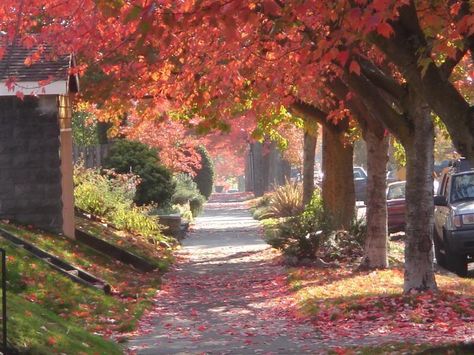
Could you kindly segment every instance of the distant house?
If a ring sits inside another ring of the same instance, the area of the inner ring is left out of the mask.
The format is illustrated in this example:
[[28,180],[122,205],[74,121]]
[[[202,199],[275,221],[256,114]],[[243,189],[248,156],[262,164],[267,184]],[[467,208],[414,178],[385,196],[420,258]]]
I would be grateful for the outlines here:
[[42,53],[37,61],[27,67],[32,54],[36,52],[37,48],[27,49],[19,45],[10,45],[5,48],[4,54],[0,61],[0,219],[6,219],[74,237],[74,211],[71,116],[70,95],[79,92],[79,83],[76,75],[71,75],[69,69],[75,65],[74,58],[71,54],[53,58],[50,53]]

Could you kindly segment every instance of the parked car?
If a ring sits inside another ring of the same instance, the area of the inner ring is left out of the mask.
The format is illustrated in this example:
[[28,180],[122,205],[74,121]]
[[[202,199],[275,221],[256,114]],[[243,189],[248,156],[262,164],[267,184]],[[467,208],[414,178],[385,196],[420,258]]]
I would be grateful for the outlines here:
[[389,234],[390,233],[400,232],[405,230],[406,223],[405,216],[406,207],[405,196],[405,191],[406,181],[401,181],[399,182],[390,183],[387,188],[387,221]]
[[434,200],[435,206],[435,217],[434,240],[436,258],[439,264],[447,267],[461,276],[465,276],[468,271],[468,263],[473,261],[474,255],[474,172],[471,168],[466,160],[461,160],[454,164],[452,168],[445,172],[442,177],[438,195],[436,195]]
[[367,174],[365,170],[361,167],[353,167],[354,184],[355,196],[356,201],[362,201],[366,203],[367,178]]

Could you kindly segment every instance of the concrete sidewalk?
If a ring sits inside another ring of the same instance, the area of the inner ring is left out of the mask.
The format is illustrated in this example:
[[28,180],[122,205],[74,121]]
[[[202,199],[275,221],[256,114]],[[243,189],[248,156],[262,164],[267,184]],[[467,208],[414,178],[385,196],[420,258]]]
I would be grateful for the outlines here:
[[184,243],[177,256],[179,260],[174,269],[167,274],[162,290],[157,294],[155,308],[142,322],[140,329],[144,334],[130,341],[129,349],[140,354],[291,354],[313,353],[321,351],[316,332],[309,325],[296,322],[280,312],[282,307],[277,307],[280,297],[286,293],[286,275],[283,267],[273,262],[271,251],[260,235],[258,222],[254,221],[242,203],[210,204],[206,206],[204,214],[197,219],[194,229]]

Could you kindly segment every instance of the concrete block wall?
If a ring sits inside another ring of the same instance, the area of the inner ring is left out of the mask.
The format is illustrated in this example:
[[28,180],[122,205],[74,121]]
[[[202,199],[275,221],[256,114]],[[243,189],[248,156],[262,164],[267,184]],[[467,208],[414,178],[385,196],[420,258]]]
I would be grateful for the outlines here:
[[[33,225],[39,228],[58,233],[62,231],[62,217],[60,155],[59,126],[57,111],[54,110],[55,104],[55,97],[45,98],[40,99],[26,96],[23,101],[15,97],[0,97],[0,218],[13,220],[23,224]],[[43,108],[45,100],[49,102],[48,109]]]

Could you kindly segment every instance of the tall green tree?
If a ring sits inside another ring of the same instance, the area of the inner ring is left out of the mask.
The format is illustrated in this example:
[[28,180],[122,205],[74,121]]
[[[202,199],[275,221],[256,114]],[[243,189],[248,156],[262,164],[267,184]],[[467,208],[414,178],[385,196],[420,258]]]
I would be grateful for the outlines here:
[[202,145],[197,147],[197,151],[201,158],[201,168],[196,171],[196,174],[193,180],[196,182],[198,188],[201,194],[207,199],[209,198],[213,190],[213,186],[215,177],[214,165],[212,160],[206,148]]

